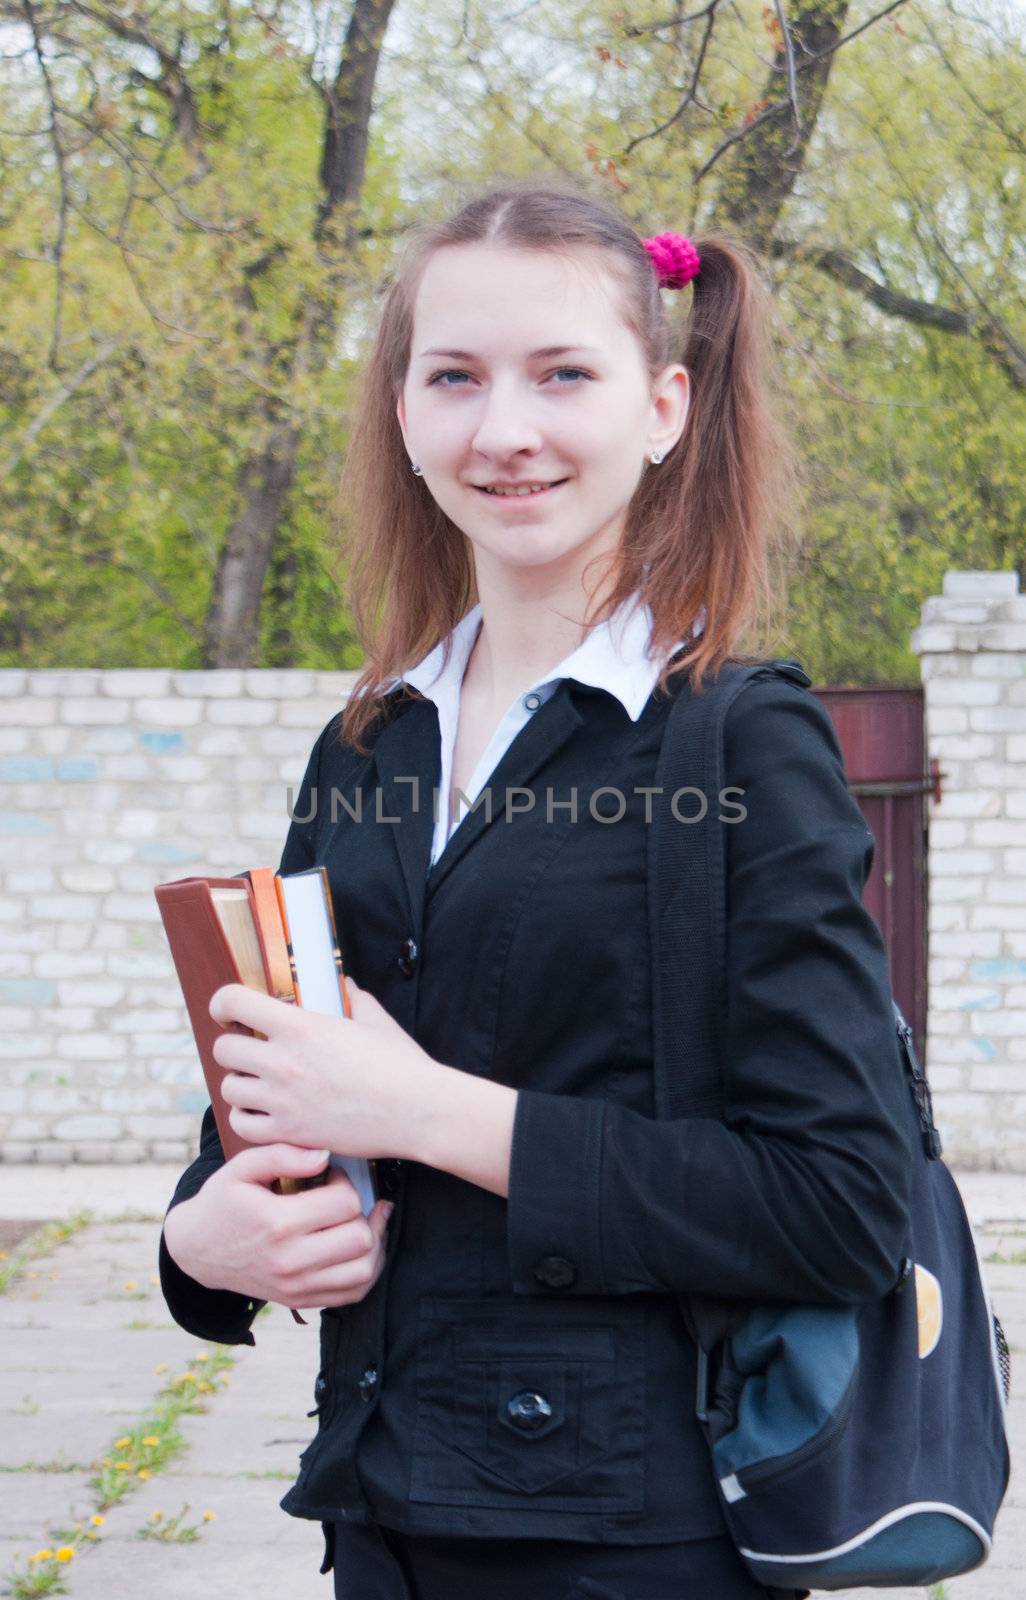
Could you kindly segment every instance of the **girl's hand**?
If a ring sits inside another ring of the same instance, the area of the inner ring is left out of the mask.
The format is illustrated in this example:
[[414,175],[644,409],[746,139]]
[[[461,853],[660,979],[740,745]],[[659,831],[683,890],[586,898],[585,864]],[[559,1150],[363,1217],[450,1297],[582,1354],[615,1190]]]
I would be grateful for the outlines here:
[[195,1196],[174,1206],[166,1215],[163,1232],[169,1253],[184,1272],[209,1289],[225,1289],[299,1309],[347,1305],[363,1299],[380,1276],[386,1256],[385,1232],[392,1203],[380,1199],[366,1218],[361,1213],[359,1196],[341,1168],[331,1168],[325,1184],[290,1195],[272,1193],[270,1184],[278,1176],[308,1177],[324,1169],[327,1154],[279,1143],[239,1152],[211,1175]]
[[433,1075],[438,1065],[374,998],[347,976],[352,1016],[340,1019],[305,1010],[238,984],[224,985],[210,998],[210,1015],[226,1029],[236,1022],[259,1031],[265,1039],[228,1031],[218,1037],[213,1048],[214,1059],[227,1070],[221,1085],[232,1128],[251,1144],[284,1143],[368,1158],[412,1155],[416,1131],[430,1101]]

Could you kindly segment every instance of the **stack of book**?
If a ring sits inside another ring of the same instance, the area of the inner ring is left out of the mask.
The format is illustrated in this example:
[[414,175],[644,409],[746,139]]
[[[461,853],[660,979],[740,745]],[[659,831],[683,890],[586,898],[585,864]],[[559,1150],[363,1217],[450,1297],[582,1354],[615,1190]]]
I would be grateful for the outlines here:
[[[189,877],[159,885],[154,891],[183,993],[226,1160],[250,1145],[229,1123],[229,1106],[220,1092],[225,1070],[213,1059],[213,1043],[223,1030],[209,1014],[209,1001],[216,990],[226,983],[241,983],[277,998],[326,1015],[351,1016],[326,869],[321,866],[282,876],[267,868],[256,868],[231,877]],[[329,1165],[341,1166],[357,1189],[365,1216],[378,1198],[375,1162],[332,1152]],[[288,1193],[325,1182],[328,1168],[310,1179],[278,1178],[277,1192]],[[266,1037],[239,1023],[228,1030]]]

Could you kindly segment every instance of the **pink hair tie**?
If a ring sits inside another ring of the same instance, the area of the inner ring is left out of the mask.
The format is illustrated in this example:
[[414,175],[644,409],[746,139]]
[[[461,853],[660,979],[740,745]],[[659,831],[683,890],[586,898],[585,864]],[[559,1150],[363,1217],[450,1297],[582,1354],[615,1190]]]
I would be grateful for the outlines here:
[[700,269],[700,256],[695,247],[686,236],[673,232],[667,232],[656,236],[643,239],[642,242],[649,255],[661,287],[676,289],[682,288],[698,274]]

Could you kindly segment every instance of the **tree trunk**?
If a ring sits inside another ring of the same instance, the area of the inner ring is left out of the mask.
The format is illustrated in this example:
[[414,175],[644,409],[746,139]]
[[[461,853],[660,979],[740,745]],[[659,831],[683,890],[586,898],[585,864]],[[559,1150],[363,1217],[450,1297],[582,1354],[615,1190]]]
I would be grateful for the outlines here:
[[725,180],[717,212],[757,249],[767,250],[784,206],[797,181],[821,107],[851,0],[813,0],[802,5],[790,25],[795,57],[795,85],[802,128],[796,131],[792,106],[787,101],[786,52],[779,46],[762,96],[766,104],[784,101],[780,109],[738,143]]
[[[318,295],[301,308],[289,369],[283,380],[278,368],[274,385],[284,388],[291,377],[319,369],[330,357],[344,286],[343,262],[352,251],[365,172],[374,86],[384,35],[395,0],[355,0],[335,81],[325,91],[326,112],[320,169],[323,196],[312,228],[324,261],[324,274]],[[208,667],[247,667],[258,661],[264,586],[296,471],[300,429],[285,417],[280,403],[268,399],[262,440],[243,462],[238,473],[239,505],[221,550],[204,627],[204,664]]]

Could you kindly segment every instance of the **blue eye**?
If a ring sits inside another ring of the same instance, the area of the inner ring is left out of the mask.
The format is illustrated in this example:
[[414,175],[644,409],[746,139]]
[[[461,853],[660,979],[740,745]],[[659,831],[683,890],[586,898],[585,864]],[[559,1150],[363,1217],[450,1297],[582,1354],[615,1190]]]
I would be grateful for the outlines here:
[[[459,369],[444,369],[432,375],[428,381],[428,386],[434,385],[444,387],[459,387],[465,385],[459,384],[455,385],[446,383],[440,383],[439,380],[451,377],[467,377],[467,373]],[[550,377],[560,373],[572,373],[579,377],[590,379],[590,375],[582,369],[570,367],[561,367],[554,370]],[[560,387],[568,385],[559,384]]]

